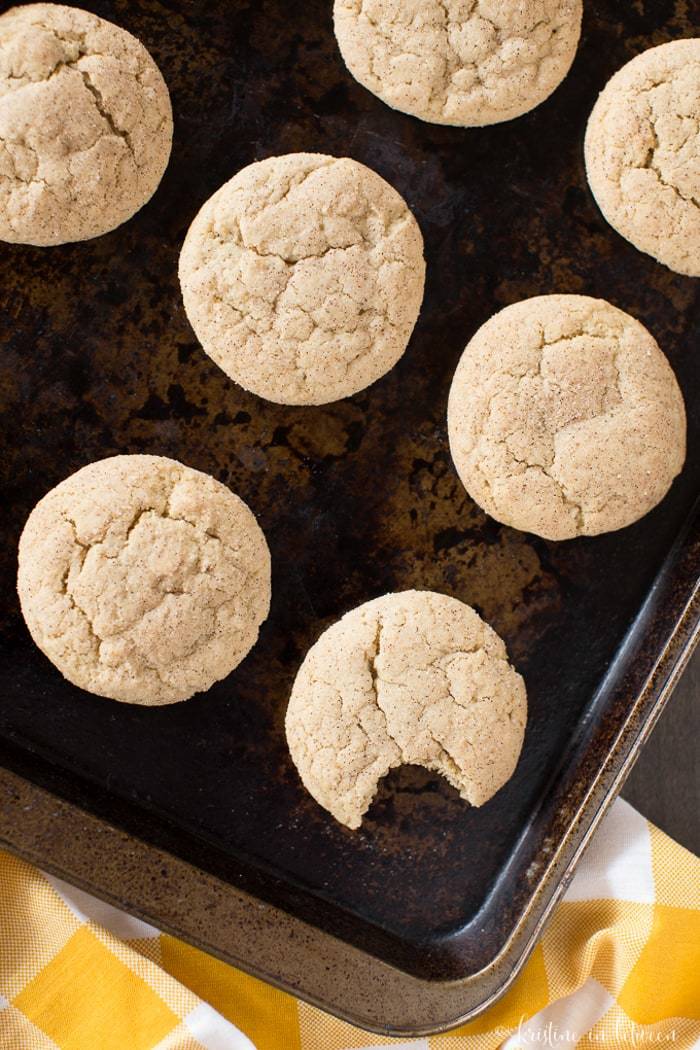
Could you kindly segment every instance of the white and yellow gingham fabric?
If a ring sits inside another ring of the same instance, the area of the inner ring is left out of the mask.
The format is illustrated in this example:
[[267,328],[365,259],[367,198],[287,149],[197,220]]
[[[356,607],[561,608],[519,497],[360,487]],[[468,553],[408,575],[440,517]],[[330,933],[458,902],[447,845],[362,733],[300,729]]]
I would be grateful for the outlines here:
[[558,905],[542,939],[510,992],[480,1018],[447,1035],[404,1041],[369,1035],[262,983],[40,871],[6,853],[0,852],[0,1049],[6,1050],[252,1050],[365,1050],[381,1046],[427,1050],[519,1050],[543,1046],[637,1050],[644,1047],[700,1048],[700,861],[660,832],[620,799],[600,827],[564,900]]

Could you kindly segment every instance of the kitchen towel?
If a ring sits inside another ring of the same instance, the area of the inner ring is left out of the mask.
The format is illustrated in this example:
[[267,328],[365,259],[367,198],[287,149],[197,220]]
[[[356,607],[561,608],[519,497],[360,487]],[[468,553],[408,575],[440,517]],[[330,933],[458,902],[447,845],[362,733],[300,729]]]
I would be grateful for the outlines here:
[[583,1047],[589,1050],[637,1050],[648,1046],[700,1050],[700,860],[667,837],[620,798],[605,817],[528,963],[504,997],[478,1018],[447,1034],[417,1039],[395,1039],[368,1034],[259,981],[45,873],[6,852],[0,851],[0,1050],[264,1050],[369,1050],[382,1046],[428,1050],[525,1050],[529,1047]]

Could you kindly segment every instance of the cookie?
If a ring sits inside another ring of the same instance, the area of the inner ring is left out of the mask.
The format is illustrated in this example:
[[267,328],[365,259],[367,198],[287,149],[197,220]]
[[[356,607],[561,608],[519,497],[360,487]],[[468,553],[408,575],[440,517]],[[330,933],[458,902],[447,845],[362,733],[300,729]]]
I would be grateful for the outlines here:
[[253,646],[270,604],[270,556],[264,536],[248,506],[214,478],[162,456],[123,455],[91,463],[63,481],[40,500],[30,515],[20,539],[18,589],[23,615],[34,641],[70,682],[95,694],[135,704],[158,705],[181,701],[207,688],[233,670]]
[[97,237],[124,223],[152,197],[169,160],[172,136],[172,112],[167,87],[153,59],[139,41],[119,27],[81,9],[51,4],[31,4],[11,9],[0,17],[0,240],[36,245],[54,245]]
[[487,802],[512,775],[522,746],[527,710],[524,682],[508,662],[504,643],[473,609],[454,598],[425,590],[388,594],[357,607],[325,631],[307,653],[294,683],[286,716],[286,734],[292,759],[307,790],[335,819],[353,829],[359,827],[381,780],[390,770],[404,764],[417,764],[442,775],[475,807]]
[[433,123],[463,126],[491,125],[520,116],[543,102],[568,74],[579,42],[582,14],[582,0],[434,0],[334,0],[334,29],[344,62],[355,79],[393,108]]
[[603,300],[577,295],[547,295],[519,302],[499,311],[476,332],[459,362],[450,391],[448,409],[449,442],[456,469],[471,497],[497,521],[554,540],[602,533],[624,527],[642,517],[662,499],[684,464],[686,424],[683,398],[670,365],[650,333],[635,319]]
[[700,275],[700,38],[689,38],[658,46],[639,54],[614,75],[599,97],[589,119],[585,140],[585,163],[590,188],[606,220],[629,242],[675,272],[691,276]]
[[244,168],[205,203],[189,229],[181,252],[179,273],[186,313],[202,346],[227,375],[248,390],[273,402],[296,405],[328,403],[358,392],[388,372],[404,352],[421,308],[425,274],[422,233],[402,197],[376,173],[354,160],[302,153],[270,158]]

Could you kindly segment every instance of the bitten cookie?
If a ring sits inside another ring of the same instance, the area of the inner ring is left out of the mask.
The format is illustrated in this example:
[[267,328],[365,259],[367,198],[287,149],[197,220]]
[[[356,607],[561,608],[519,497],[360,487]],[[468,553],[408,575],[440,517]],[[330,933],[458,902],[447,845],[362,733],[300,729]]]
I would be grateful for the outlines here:
[[51,4],[32,4],[11,9],[0,17],[0,240],[37,245],[54,245],[92,238],[108,232],[127,220],[148,201],[158,186],[169,159],[172,136],[172,115],[168,89],[153,59],[139,41],[119,27],[81,9]]
[[683,399],[671,366],[648,331],[635,319],[605,301],[577,295],[547,295],[508,305],[483,325],[468,344],[456,370],[448,401],[448,426],[450,446],[457,472],[472,498],[500,522],[556,541],[619,529],[641,518],[663,498],[685,461],[686,422]]
[[585,159],[589,185],[605,218],[625,239],[672,270],[690,276],[700,276],[700,38],[689,38],[655,47],[635,57],[613,76],[599,97],[589,119],[585,141]]
[[566,76],[573,61],[579,40],[582,15],[582,0],[429,0],[334,0],[334,26],[341,54],[352,76],[391,107],[432,123],[482,127],[519,117],[544,101]]
[[94,462],[74,473],[41,499],[30,515],[20,539],[18,589],[23,615],[35,642],[70,682],[95,694],[135,704],[156,705],[180,701],[208,688],[235,668],[254,644],[270,604],[270,556],[265,538],[247,504],[213,478],[167,458],[147,455],[125,455]]
[[181,252],[179,272],[186,313],[205,351],[237,383],[261,397],[282,404],[323,404],[354,394],[387,373],[404,353],[421,307],[425,273],[422,236],[415,219],[401,196],[377,174],[354,160],[302,153],[272,158],[245,167],[206,202],[191,225]]
[[512,775],[522,746],[527,710],[524,682],[509,663],[503,641],[471,608],[454,598],[432,592],[408,591],[386,595],[357,607],[325,631],[309,651],[296,677],[286,716],[286,733],[291,755],[304,785],[317,802],[348,828],[358,828],[383,776],[401,764],[418,764],[441,774],[475,807],[487,802]]

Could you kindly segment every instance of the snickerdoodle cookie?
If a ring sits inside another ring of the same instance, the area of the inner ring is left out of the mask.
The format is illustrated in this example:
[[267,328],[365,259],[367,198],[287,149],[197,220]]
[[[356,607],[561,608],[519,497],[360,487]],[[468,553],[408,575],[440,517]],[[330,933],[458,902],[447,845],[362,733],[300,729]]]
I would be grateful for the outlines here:
[[662,499],[684,463],[686,426],[683,399],[672,369],[650,333],[637,320],[603,300],[577,295],[547,295],[519,302],[500,311],[479,329],[465,349],[456,371],[449,396],[448,421],[450,447],[457,471],[472,498],[499,522],[555,540],[602,533],[624,527],[642,517]]
[[282,404],[323,404],[354,394],[387,373],[404,352],[420,310],[425,274],[422,237],[415,219],[401,196],[377,174],[354,160],[302,153],[270,158],[244,168],[206,202],[191,225],[181,252],[179,271],[186,313],[205,351],[237,383],[261,397]]
[[172,137],[172,115],[168,89],[155,63],[141,43],[123,29],[81,9],[51,4],[31,4],[11,9],[0,17],[0,240],[37,245],[54,245],[96,237],[118,227],[143,206],[156,190],[168,162]]
[[207,688],[233,670],[253,646],[270,603],[270,556],[265,538],[248,506],[214,478],[162,456],[124,455],[91,463],[63,481],[40,500],[30,515],[20,539],[18,589],[23,615],[35,642],[70,682],[101,696],[141,705],[159,705],[183,700]]
[[352,76],[391,107],[430,122],[449,125],[476,126],[494,124],[520,116],[543,102],[564,79],[573,61],[580,36],[582,0],[430,0],[334,0],[334,26],[341,54]]
[[614,75],[600,95],[589,119],[585,142],[585,158],[589,185],[605,218],[625,239],[675,272],[700,277],[700,38],[689,38],[658,46],[639,54]]
[[291,755],[308,792],[342,824],[358,829],[384,775],[401,764],[418,764],[442,774],[471,805],[481,806],[512,776],[522,746],[527,710],[524,682],[508,662],[504,643],[473,609],[454,598],[432,592],[410,591],[386,595],[355,608],[323,633],[309,651],[296,677],[286,716],[286,732]]

